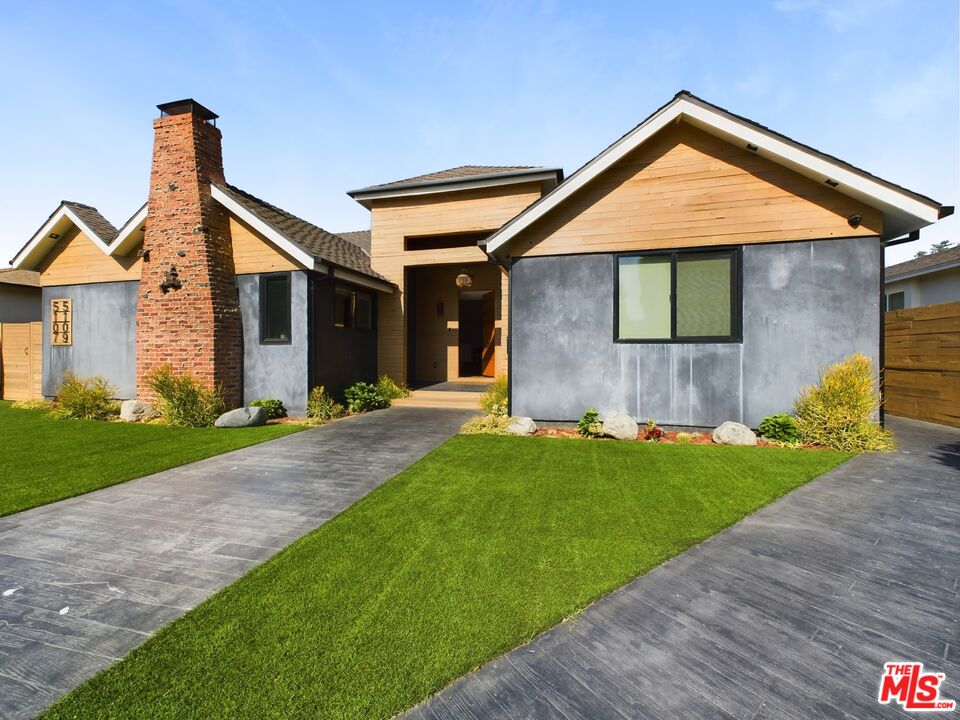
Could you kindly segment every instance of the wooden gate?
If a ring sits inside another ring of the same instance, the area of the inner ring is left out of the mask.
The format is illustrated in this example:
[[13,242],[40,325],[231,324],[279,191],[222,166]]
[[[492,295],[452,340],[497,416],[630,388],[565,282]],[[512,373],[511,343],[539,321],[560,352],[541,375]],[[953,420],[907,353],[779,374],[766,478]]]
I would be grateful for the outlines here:
[[884,375],[885,411],[891,414],[960,427],[960,301],[893,311],[885,313]]
[[0,398],[7,400],[28,400],[42,397],[42,325],[39,321],[30,323],[0,323],[0,392]]

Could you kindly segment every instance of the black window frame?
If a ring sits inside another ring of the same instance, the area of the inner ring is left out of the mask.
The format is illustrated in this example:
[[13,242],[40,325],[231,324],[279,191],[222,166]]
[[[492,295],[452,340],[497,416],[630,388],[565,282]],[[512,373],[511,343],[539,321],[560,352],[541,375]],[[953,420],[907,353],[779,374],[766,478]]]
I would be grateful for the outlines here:
[[[630,344],[719,344],[742,343],[743,339],[742,325],[743,285],[742,260],[742,246],[708,246],[699,248],[687,248],[619,253],[615,255],[614,269],[613,338],[615,343]],[[677,308],[676,297],[678,256],[727,253],[731,258],[731,334],[726,336],[677,336]],[[619,322],[620,294],[620,259],[632,257],[666,257],[670,257],[670,338],[621,338]]]
[[[259,344],[264,345],[288,345],[292,343],[293,336],[292,325],[292,275],[289,271],[285,273],[276,273],[260,274],[259,279],[259,311],[260,323]],[[287,317],[287,339],[273,338],[267,338],[267,293],[266,288],[268,283],[278,279],[285,279],[286,299],[285,305]]]
[[[336,283],[334,287],[334,309],[333,326],[335,330],[342,331],[349,330],[363,332],[372,332],[376,330],[377,316],[377,294],[372,290],[343,283]],[[350,294],[350,325],[337,324],[336,297],[342,290]],[[370,318],[370,327],[357,327],[357,297],[359,293],[365,295],[369,298]]]
[[[906,302],[905,293],[905,289],[896,291],[885,293],[885,311],[888,312],[906,309],[905,300]],[[903,304],[900,308],[890,308],[890,302],[891,298],[898,295],[901,296]]]

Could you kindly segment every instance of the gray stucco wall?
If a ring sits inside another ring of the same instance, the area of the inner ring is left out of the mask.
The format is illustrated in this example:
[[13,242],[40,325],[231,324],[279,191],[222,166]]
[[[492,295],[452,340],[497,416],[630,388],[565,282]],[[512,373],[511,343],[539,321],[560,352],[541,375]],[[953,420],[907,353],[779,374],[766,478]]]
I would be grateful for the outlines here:
[[41,288],[0,283],[0,322],[15,323],[33,322],[41,320]]
[[260,274],[237,276],[243,327],[244,347],[243,371],[244,402],[248,403],[256,399],[269,397],[281,399],[291,415],[301,415],[305,412],[308,389],[308,280],[305,272],[291,272],[291,342],[287,344],[260,344],[260,317],[259,292]]
[[876,237],[748,246],[743,249],[743,343],[699,344],[639,344],[614,342],[613,310],[616,255],[604,254],[520,258],[511,269],[511,377],[513,413],[545,420],[575,420],[591,405],[603,413],[615,410],[626,411],[641,420],[651,417],[665,425],[713,426],[725,420],[738,420],[755,428],[766,414],[789,411],[801,387],[817,381],[819,369],[856,351],[879,361],[880,242]]
[[[64,372],[71,371],[82,378],[100,374],[116,387],[118,398],[135,398],[136,378],[135,347],[136,309],[139,281],[45,287],[42,291],[43,352],[43,394],[50,397],[55,394]],[[68,346],[50,346],[50,299],[67,299],[73,300],[73,333],[72,344]]]

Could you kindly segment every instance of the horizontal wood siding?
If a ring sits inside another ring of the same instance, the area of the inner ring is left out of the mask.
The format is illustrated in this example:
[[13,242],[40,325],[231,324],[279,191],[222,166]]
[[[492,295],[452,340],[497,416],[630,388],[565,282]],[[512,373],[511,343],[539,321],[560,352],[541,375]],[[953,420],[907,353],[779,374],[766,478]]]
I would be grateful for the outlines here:
[[[404,237],[488,231],[492,232],[541,197],[540,183],[523,184],[425,196],[375,201],[372,210],[372,264],[374,269],[398,285],[398,292],[382,297],[379,306],[379,332],[378,355],[379,371],[399,380],[407,380],[407,352],[404,296],[405,268],[411,266],[487,262],[487,256],[478,246],[412,251],[405,250]],[[507,284],[505,276],[501,286],[501,305],[499,342],[496,354],[497,373],[506,373],[506,302]]]
[[254,230],[245,223],[231,215],[229,219],[229,224],[233,253],[236,274],[252,274],[301,269],[301,266]]
[[[662,131],[563,204],[516,237],[511,246],[512,256],[548,255],[807,240],[881,234],[882,214],[824,185],[818,184],[743,148],[735,146],[682,122]],[[851,228],[847,218],[858,213],[864,218],[858,229]]]
[[960,301],[943,304],[924,306],[885,313],[885,371],[884,375],[885,397],[885,410],[891,414],[960,427]]
[[139,280],[142,262],[137,256],[138,247],[125,256],[119,257],[108,256],[81,231],[75,228],[62,237],[44,259],[39,269],[41,274],[40,279],[42,286],[53,286]]

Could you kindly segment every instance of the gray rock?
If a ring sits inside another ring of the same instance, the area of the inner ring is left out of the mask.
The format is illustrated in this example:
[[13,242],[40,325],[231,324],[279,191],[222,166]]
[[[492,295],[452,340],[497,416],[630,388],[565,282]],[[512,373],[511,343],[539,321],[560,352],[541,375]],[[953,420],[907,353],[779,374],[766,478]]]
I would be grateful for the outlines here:
[[215,422],[215,426],[221,428],[234,428],[260,426],[266,424],[267,418],[266,412],[261,407],[242,407],[227,412],[221,415]]
[[636,440],[638,436],[639,428],[638,424],[634,418],[624,413],[615,411],[607,414],[604,419],[602,425],[604,435],[620,440]]
[[538,428],[532,418],[521,416],[511,418],[511,420],[504,430],[508,433],[516,435],[529,435],[535,433]]
[[150,420],[158,416],[159,414],[152,404],[133,399],[122,401],[120,412],[120,419],[127,422],[134,422]]
[[755,434],[746,426],[740,423],[729,421],[725,421],[713,431],[712,436],[713,442],[718,444],[751,446],[757,444],[757,439]]

